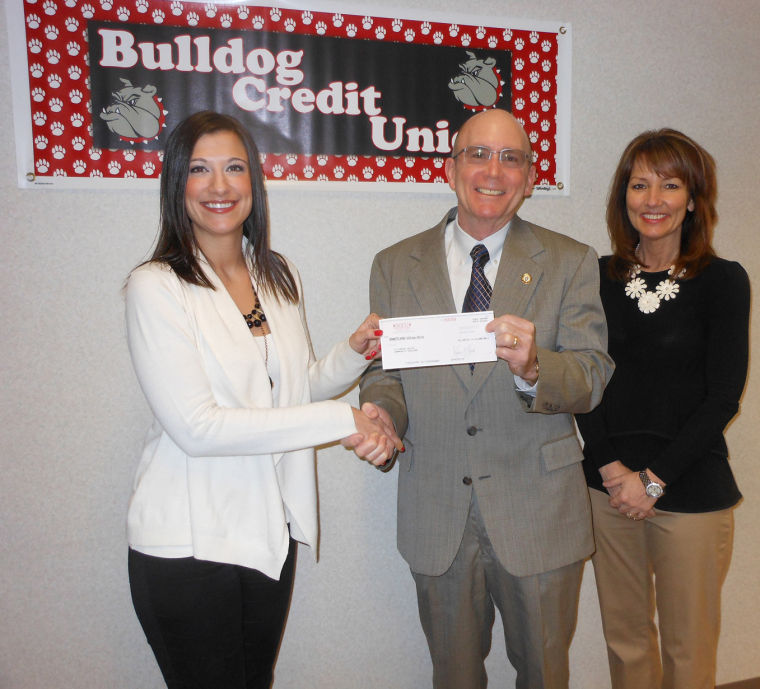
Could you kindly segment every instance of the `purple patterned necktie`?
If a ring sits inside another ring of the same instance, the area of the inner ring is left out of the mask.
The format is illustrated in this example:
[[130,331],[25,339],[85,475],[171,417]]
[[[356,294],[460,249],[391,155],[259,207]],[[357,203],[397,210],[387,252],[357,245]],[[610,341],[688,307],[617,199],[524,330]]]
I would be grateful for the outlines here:
[[[471,250],[470,255],[473,260],[471,279],[463,304],[462,312],[470,312],[483,311],[489,309],[492,290],[492,288],[484,272],[484,267],[489,259],[489,254],[487,248],[482,244],[477,244]],[[468,364],[472,375],[474,372],[474,363]]]

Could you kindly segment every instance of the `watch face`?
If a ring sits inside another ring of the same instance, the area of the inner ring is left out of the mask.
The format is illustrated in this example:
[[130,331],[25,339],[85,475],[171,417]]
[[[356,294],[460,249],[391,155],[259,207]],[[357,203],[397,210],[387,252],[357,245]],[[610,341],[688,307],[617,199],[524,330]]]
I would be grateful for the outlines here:
[[656,483],[650,483],[646,488],[646,492],[649,497],[657,498],[661,497],[664,491],[660,485]]

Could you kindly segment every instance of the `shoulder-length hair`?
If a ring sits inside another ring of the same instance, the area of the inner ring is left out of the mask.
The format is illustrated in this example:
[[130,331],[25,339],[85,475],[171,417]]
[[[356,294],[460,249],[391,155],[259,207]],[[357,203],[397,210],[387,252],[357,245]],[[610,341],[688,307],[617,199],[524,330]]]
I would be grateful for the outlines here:
[[613,178],[607,204],[606,219],[613,255],[608,265],[609,278],[622,281],[628,278],[632,267],[639,262],[634,253],[640,239],[628,216],[626,195],[632,169],[637,161],[664,178],[677,177],[685,183],[694,206],[694,211],[687,210],[682,226],[680,253],[675,262],[675,276],[684,270],[684,278],[690,278],[702,271],[716,254],[712,246],[713,231],[718,217],[715,205],[717,194],[715,163],[711,155],[692,139],[677,130],[665,128],[645,132],[633,139],[623,153]]
[[243,224],[243,233],[247,240],[246,250],[256,285],[277,297],[293,303],[298,302],[298,289],[295,279],[284,258],[269,247],[269,223],[267,197],[257,147],[249,131],[234,117],[210,111],[202,111],[191,115],[178,124],[169,135],[165,149],[160,184],[160,227],[155,250],[149,260],[168,264],[180,279],[192,284],[214,289],[198,260],[199,248],[186,207],[185,196],[191,157],[197,141],[204,135],[225,131],[235,133],[246,149],[251,179],[252,211]]

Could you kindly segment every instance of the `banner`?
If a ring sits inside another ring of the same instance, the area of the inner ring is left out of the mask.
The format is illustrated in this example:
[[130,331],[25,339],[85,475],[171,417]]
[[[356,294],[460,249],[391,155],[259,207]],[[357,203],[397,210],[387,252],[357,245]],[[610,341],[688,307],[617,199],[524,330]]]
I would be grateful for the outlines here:
[[391,17],[278,6],[160,0],[89,0],[8,0],[23,8],[26,80],[16,77],[13,96],[23,80],[29,111],[15,106],[17,128],[29,131],[28,141],[19,142],[19,177],[21,186],[86,186],[156,180],[160,173],[162,150],[169,131],[191,112],[210,108],[237,117],[250,129],[262,154],[262,164],[267,180],[314,184],[328,182],[338,187],[432,190],[447,189],[443,167],[458,128],[473,113],[491,108],[508,109],[523,123],[531,141],[538,173],[536,191],[567,194],[569,135],[569,26],[521,26],[514,22],[461,23],[458,19]]

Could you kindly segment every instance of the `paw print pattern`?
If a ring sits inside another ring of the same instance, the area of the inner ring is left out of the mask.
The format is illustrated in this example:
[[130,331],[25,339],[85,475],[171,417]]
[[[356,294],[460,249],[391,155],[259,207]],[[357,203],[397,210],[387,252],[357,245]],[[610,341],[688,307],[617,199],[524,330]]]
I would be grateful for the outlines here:
[[395,167],[392,171],[391,173],[392,177],[396,180],[398,180],[402,178],[403,172],[401,168]]
[[189,12],[186,17],[186,20],[189,26],[195,26],[199,23],[199,19],[200,19],[198,14],[194,12]]
[[249,14],[250,13],[248,8],[244,6],[239,6],[237,12],[238,16],[240,20],[244,20],[248,18]]
[[539,96],[538,92],[534,91],[532,91],[529,95],[530,102],[534,104],[538,102],[539,98]]
[[117,161],[110,161],[108,164],[108,172],[112,175],[118,175],[121,170],[121,164]]
[[223,28],[228,28],[232,25],[233,17],[229,13],[225,13],[220,16],[219,20],[220,24]]
[[449,26],[448,33],[449,31],[449,36],[453,38],[457,36],[459,34],[460,28],[457,24],[452,24]]
[[525,47],[525,43],[523,39],[519,37],[515,39],[514,44],[516,50],[521,50]]
[[170,10],[174,16],[181,16],[183,9],[182,3],[178,0],[172,0],[170,7]]
[[430,23],[428,21],[424,21],[421,25],[420,28],[420,32],[424,35],[429,35],[432,28]]
[[204,8],[205,13],[208,18],[214,18],[216,15],[216,6],[212,3],[207,3]]
[[403,24],[402,20],[398,18],[394,18],[391,23],[391,27],[394,32],[398,32],[402,29]]
[[137,178],[137,174],[132,170],[128,170],[124,173],[123,178],[126,179],[135,179]]
[[539,33],[535,31],[531,31],[529,35],[529,39],[531,43],[537,43],[539,39]]
[[545,52],[549,52],[552,48],[552,44],[550,40],[543,40],[541,44],[541,49]]
[[48,83],[51,88],[59,88],[62,83],[62,78],[57,74],[52,74],[48,76]]
[[287,155],[286,156],[286,160],[287,164],[291,166],[296,164],[297,162],[297,155],[292,153]]
[[282,177],[284,173],[284,168],[281,166],[283,165],[275,164],[272,169],[272,173],[273,177],[278,178]]
[[338,13],[337,13],[333,15],[332,20],[333,25],[335,28],[339,28],[343,25],[344,21],[344,18],[342,14]]
[[382,26],[378,26],[375,30],[375,35],[378,40],[382,40],[385,38],[386,34],[386,29]]
[[79,151],[83,150],[85,146],[85,140],[81,137],[77,136],[72,139],[71,143],[74,150]]
[[443,167],[444,165],[444,159],[440,157],[435,157],[433,160],[433,164],[435,168],[439,169]]
[[532,124],[534,124],[538,122],[539,116],[537,112],[533,111],[531,111],[529,115],[529,119]]
[[148,12],[149,7],[148,0],[136,0],[135,5],[137,12],[143,14]]
[[442,43],[444,37],[441,31],[436,31],[433,36],[433,40],[436,45],[438,45]]
[[155,172],[155,166],[153,162],[148,161],[143,164],[142,168],[143,172],[146,176],[152,176]]
[[56,3],[52,0],[45,0],[42,6],[44,13],[50,16],[55,15],[57,11],[57,7]]
[[352,167],[357,165],[358,160],[358,156],[353,154],[351,154],[347,156],[346,161],[348,165]]
[[540,126],[542,131],[545,132],[549,131],[550,127],[551,126],[549,121],[547,120],[542,120]]
[[288,32],[292,32],[296,29],[296,24],[295,20],[291,18],[287,18],[284,23],[284,27],[287,33]]
[[65,27],[69,32],[73,33],[79,30],[79,22],[76,18],[72,17],[68,17],[65,22]]
[[317,34],[321,35],[325,34],[327,30],[327,26],[325,22],[321,21],[318,21],[315,27]]
[[165,17],[165,13],[159,9],[155,9],[152,13],[152,19],[155,24],[163,24]]
[[543,152],[545,152],[549,150],[550,146],[550,142],[546,139],[542,139],[540,143],[540,147]]
[[384,175],[379,175],[376,179],[375,181],[379,182],[384,183],[388,181],[386,176]]
[[407,29],[406,29],[404,33],[404,37],[407,42],[413,42],[415,37],[415,32],[413,29],[409,28]]
[[486,33],[486,29],[482,26],[478,26],[475,32],[476,37],[481,40],[483,39]]
[[128,21],[130,14],[130,10],[127,8],[122,6],[117,9],[117,17],[120,21],[124,22]]
[[432,175],[432,171],[428,168],[424,168],[421,172],[421,177],[424,181],[428,181]]
[[82,92],[76,89],[69,91],[69,99],[73,104],[77,104],[81,102],[83,98]]
[[524,89],[525,85],[525,81],[521,78],[518,78],[514,80],[514,86],[515,90],[519,91]]
[[46,174],[49,169],[49,163],[46,159],[41,159],[36,162],[36,168],[38,174]]
[[543,112],[547,112],[549,111],[551,107],[551,103],[549,100],[545,99],[543,101],[542,99],[540,106]]
[[125,160],[129,162],[133,161],[136,155],[136,153],[134,149],[124,149],[122,153],[123,156]]
[[252,22],[253,28],[257,30],[261,30],[263,28],[264,24],[264,19],[261,15],[257,15],[252,18]]
[[405,183],[416,183],[416,180],[413,175],[408,175],[404,180]]
[[307,10],[302,12],[301,19],[303,24],[307,26],[313,22],[313,13]]
[[364,167],[362,170],[362,176],[365,180],[369,180],[372,178],[373,172],[372,168],[370,167]]
[[521,71],[524,67],[525,65],[524,60],[520,59],[522,58],[516,58],[514,62],[514,67],[516,71]]
[[81,13],[84,19],[92,19],[94,15],[95,11],[94,7],[88,3],[81,6]]
[[102,150],[98,148],[90,148],[88,153],[91,160],[96,161],[100,159],[102,154]]
[[385,156],[381,156],[377,158],[376,159],[376,163],[377,167],[383,167],[386,165],[387,159]]
[[67,175],[66,171],[62,169],[58,168],[54,171],[53,176],[56,177],[66,177]]
[[81,175],[86,171],[86,164],[83,160],[79,159],[73,162],[73,169],[75,173]]
[[357,26],[353,24],[348,24],[345,29],[346,33],[347,36],[352,38],[355,37],[358,31]]
[[414,166],[415,162],[415,158],[410,156],[408,156],[404,158],[404,163],[407,168],[410,168]]
[[489,48],[493,49],[494,48],[498,45],[498,41],[496,37],[494,36],[489,36],[488,40],[488,44]]
[[329,181],[329,179],[327,175],[323,173],[319,175],[318,174],[317,180],[322,182]]
[[46,58],[49,64],[56,64],[60,61],[61,55],[57,50],[51,49],[46,52]]
[[38,63],[33,63],[29,68],[31,76],[35,78],[40,78],[44,73],[44,69],[42,65]]
[[68,70],[68,74],[71,80],[78,80],[81,76],[82,72],[81,68],[75,65],[71,65]]
[[552,85],[551,80],[545,79],[541,82],[541,87],[542,91],[547,92],[551,91]]
[[92,178],[101,178],[103,177],[103,173],[99,170],[92,170],[89,176]]
[[76,57],[80,53],[81,49],[80,45],[74,41],[70,41],[66,46],[66,50],[69,56]]
[[546,59],[542,61],[541,65],[543,72],[547,72],[551,70],[552,64],[550,60]]
[[45,125],[47,120],[47,116],[45,112],[41,111],[38,111],[34,113],[32,118],[35,125],[40,127]]
[[65,128],[63,124],[59,121],[55,121],[51,123],[50,128],[51,133],[55,136],[61,136],[63,133]]
[[317,162],[319,166],[323,166],[326,165],[328,159],[326,155],[321,154],[317,156]]
[[52,147],[51,152],[52,156],[57,160],[63,159],[65,155],[65,148],[61,145],[56,145]]
[[471,39],[470,35],[465,33],[464,35],[463,33],[460,39],[461,45],[466,47],[470,45]]
[[36,102],[42,102],[45,97],[45,91],[41,88],[37,87],[31,90],[31,95],[32,99]]
[[63,103],[61,99],[57,98],[51,98],[48,104],[50,110],[54,112],[60,112],[63,107]]
[[531,83],[538,83],[540,76],[539,72],[535,70],[532,70],[529,75],[529,80],[530,78]]
[[538,62],[540,58],[539,53],[535,51],[531,51],[529,54],[529,61],[534,64]]
[[372,28],[373,24],[373,18],[369,16],[364,16],[362,19],[362,27],[366,30],[368,30]]
[[520,98],[519,98],[514,101],[514,107],[517,111],[521,110],[525,107],[525,103],[524,99]]
[[[27,16],[26,19],[27,26],[31,29],[35,29],[39,28],[41,21],[40,17],[37,15],[32,13]],[[57,36],[57,29],[56,34]]]
[[106,11],[112,10],[113,4],[112,0],[100,0],[100,4],[102,9]]
[[336,166],[333,170],[333,175],[335,179],[341,179],[344,177],[345,173],[345,169],[341,166]]
[[545,159],[543,159],[540,164],[540,169],[544,172],[545,172],[549,169],[550,165],[549,161]]
[[276,23],[280,21],[281,17],[281,12],[279,8],[272,8],[270,11],[270,17],[272,21]]
[[297,175],[294,173],[292,172],[288,174],[286,178],[287,181],[297,181],[298,179]]
[[315,172],[313,167],[306,165],[303,170],[303,174],[306,179],[310,179],[314,176],[314,172]]
[[531,131],[528,136],[530,141],[532,145],[535,145],[539,138],[538,134],[536,132],[532,131]]
[[42,49],[42,43],[39,39],[33,38],[28,43],[28,49],[31,53],[36,54],[40,53]]
[[49,25],[44,28],[45,35],[48,40],[52,41],[57,39],[59,35],[59,29],[55,26]]

